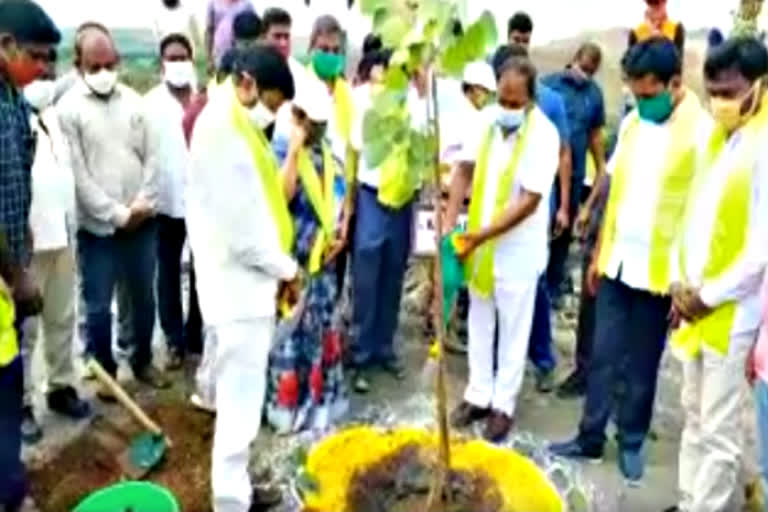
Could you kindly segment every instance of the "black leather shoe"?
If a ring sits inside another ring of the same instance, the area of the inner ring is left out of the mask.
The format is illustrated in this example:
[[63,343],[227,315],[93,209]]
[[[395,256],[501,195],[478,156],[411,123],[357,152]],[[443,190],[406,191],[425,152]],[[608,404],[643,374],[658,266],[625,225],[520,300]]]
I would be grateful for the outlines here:
[[458,429],[467,428],[475,422],[486,418],[490,415],[491,410],[487,408],[483,408],[475,406],[467,402],[462,402],[452,413],[450,417],[450,422],[453,427]]
[[50,410],[59,414],[76,420],[80,420],[89,416],[91,411],[90,406],[86,401],[80,399],[75,389],[71,385],[51,392],[47,396],[47,403]]

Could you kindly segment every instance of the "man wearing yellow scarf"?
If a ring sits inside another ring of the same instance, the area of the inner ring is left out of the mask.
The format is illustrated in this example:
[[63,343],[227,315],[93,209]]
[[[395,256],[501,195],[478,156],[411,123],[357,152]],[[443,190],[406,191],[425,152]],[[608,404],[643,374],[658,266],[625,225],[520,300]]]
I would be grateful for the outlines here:
[[586,400],[578,435],[572,441],[553,445],[550,450],[561,456],[594,460],[602,459],[607,423],[613,411],[617,386],[623,384],[616,406],[619,449],[619,469],[629,485],[639,485],[645,470],[643,447],[651,423],[658,369],[667,336],[670,305],[669,288],[672,281],[671,261],[674,243],[679,232],[696,168],[696,152],[712,123],[696,96],[681,85],[681,59],[674,43],[664,38],[653,38],[631,47],[624,59],[625,70],[633,93],[637,99],[637,109],[625,118],[620,129],[618,144],[609,165],[611,187],[601,233],[588,274],[587,285],[597,292],[596,327],[593,352],[588,371]]
[[[293,243],[293,226],[280,179],[278,166],[265,131],[275,120],[275,113],[283,102],[294,95],[293,79],[284,58],[272,47],[256,47],[241,51],[234,66],[232,83],[214,96],[198,119],[193,136],[187,194],[187,224],[194,260],[201,310],[205,324],[211,328],[218,341],[216,352],[216,422],[212,461],[213,504],[215,512],[248,512],[253,493],[248,475],[249,445],[259,433],[267,376],[267,364],[275,323],[278,283],[294,281],[298,266],[290,254]],[[254,494],[254,502],[269,503],[275,497],[266,492]]]
[[760,326],[759,288],[768,260],[768,154],[765,143],[768,132],[768,99],[763,81],[768,73],[768,52],[762,42],[753,38],[731,39],[709,51],[705,66],[706,86],[717,125],[710,130],[707,142],[700,145],[698,169],[673,261],[676,267],[672,289],[674,326],[680,326],[672,335],[672,347],[683,363],[682,403],[686,416],[680,451],[679,476],[681,499],[678,510],[697,512],[740,510],[743,497],[738,476],[741,468],[743,439],[744,367]]

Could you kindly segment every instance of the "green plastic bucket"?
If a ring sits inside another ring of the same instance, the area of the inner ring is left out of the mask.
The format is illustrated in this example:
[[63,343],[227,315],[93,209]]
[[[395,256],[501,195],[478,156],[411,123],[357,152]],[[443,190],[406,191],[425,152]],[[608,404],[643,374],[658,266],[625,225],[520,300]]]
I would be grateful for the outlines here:
[[180,512],[180,507],[177,500],[167,489],[149,482],[132,481],[122,483],[97,491],[89,496],[76,507],[72,512]]

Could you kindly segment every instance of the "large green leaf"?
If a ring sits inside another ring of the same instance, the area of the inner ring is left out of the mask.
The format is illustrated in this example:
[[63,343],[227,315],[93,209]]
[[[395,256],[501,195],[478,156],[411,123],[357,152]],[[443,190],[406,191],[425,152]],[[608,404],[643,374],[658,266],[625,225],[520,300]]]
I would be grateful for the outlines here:
[[377,32],[380,36],[385,47],[392,48],[397,48],[412,28],[409,24],[407,18],[403,17],[392,11],[388,11],[386,18],[381,22]]
[[383,8],[387,8],[392,4],[392,0],[360,0],[360,6],[361,12],[366,15],[373,15],[378,9]]
[[498,36],[495,20],[490,12],[486,11],[472,24],[467,28],[462,36],[454,39],[448,44],[440,58],[440,66],[442,71],[450,75],[457,76],[461,74],[465,65],[470,62],[484,58],[488,52],[495,46]]
[[[409,118],[402,108],[393,108],[388,103],[387,94],[380,95],[378,103],[374,103],[374,107],[368,110],[363,117],[363,153],[368,166],[374,168],[382,164],[391,152],[393,146],[408,140],[408,132]],[[382,110],[377,109],[377,105],[383,105]]]

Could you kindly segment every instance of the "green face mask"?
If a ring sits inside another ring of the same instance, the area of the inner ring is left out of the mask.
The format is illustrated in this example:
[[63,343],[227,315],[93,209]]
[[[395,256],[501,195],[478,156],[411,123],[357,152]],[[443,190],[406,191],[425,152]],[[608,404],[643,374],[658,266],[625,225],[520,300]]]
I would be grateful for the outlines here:
[[654,123],[661,123],[667,120],[671,115],[673,108],[673,104],[671,94],[667,89],[661,93],[651,98],[637,98],[637,104],[638,114],[640,118]]
[[324,80],[329,80],[338,77],[343,73],[345,65],[345,59],[343,55],[317,50],[312,53],[312,65],[318,77]]

